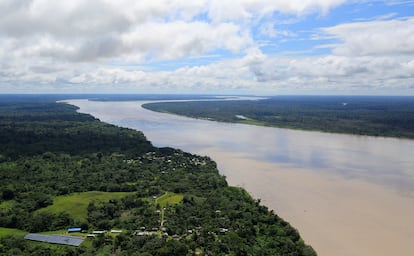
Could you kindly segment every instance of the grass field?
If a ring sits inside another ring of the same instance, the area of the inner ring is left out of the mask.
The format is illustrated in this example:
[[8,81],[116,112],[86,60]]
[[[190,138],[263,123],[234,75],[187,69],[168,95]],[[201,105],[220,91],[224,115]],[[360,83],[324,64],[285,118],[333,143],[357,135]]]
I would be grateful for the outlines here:
[[8,201],[4,201],[0,203],[0,209],[4,209],[8,210],[6,209],[11,209],[14,203],[14,201],[12,200]]
[[62,196],[55,197],[53,204],[45,208],[40,209],[35,213],[47,212],[56,213],[65,212],[71,215],[75,219],[82,221],[85,221],[87,217],[87,206],[92,200],[106,202],[112,199],[118,199],[134,192],[107,192],[91,191],[89,192],[85,192]]
[[166,193],[155,200],[155,203],[158,204],[162,207],[164,207],[168,205],[175,205],[181,203],[183,199],[183,195],[181,194],[177,194],[170,192],[166,192]]
[[18,236],[23,236],[29,233],[27,232],[22,230],[10,228],[6,228],[0,227],[0,237],[9,236],[7,235]]

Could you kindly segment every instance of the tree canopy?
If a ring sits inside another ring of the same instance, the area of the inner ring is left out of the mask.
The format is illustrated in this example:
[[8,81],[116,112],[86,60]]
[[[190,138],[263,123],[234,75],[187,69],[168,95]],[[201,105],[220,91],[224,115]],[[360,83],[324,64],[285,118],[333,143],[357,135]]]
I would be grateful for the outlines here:
[[[123,233],[115,235],[102,234],[79,247],[56,246],[23,240],[21,233],[0,236],[0,255],[7,255],[211,255],[316,255],[312,248],[304,243],[295,229],[240,188],[229,187],[224,177],[220,175],[214,162],[209,157],[193,155],[173,148],[155,148],[140,132],[103,123],[88,115],[77,113],[75,107],[47,100],[34,100],[0,102],[0,218],[0,227],[25,232],[52,232],[76,226],[86,231],[120,229]],[[65,207],[79,208],[86,215],[77,215],[75,211],[65,210]],[[67,206],[51,207],[58,202]],[[80,202],[75,205],[73,198]]]

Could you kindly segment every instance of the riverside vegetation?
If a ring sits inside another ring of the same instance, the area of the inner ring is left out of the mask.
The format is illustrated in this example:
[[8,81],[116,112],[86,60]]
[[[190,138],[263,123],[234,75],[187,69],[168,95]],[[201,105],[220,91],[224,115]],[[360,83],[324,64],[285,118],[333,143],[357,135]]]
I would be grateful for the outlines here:
[[334,96],[278,96],[256,101],[205,101],[183,102],[149,103],[142,107],[155,111],[172,113],[196,118],[200,118],[225,122],[230,122],[295,129],[323,131],[325,132],[377,136],[409,138],[414,139],[414,97]]
[[[155,148],[140,132],[103,123],[89,115],[77,113],[75,107],[53,102],[50,98],[42,100],[22,97],[15,101],[9,99],[0,103],[0,255],[244,255],[316,255],[313,249],[305,244],[297,231],[286,222],[240,188],[228,186],[224,177],[220,175],[215,164],[210,158],[194,155],[170,148]],[[28,241],[23,238],[29,231],[50,234],[62,232],[69,227],[81,227],[84,231],[118,229],[124,231],[119,234],[104,234],[88,239],[79,247],[59,245]]]

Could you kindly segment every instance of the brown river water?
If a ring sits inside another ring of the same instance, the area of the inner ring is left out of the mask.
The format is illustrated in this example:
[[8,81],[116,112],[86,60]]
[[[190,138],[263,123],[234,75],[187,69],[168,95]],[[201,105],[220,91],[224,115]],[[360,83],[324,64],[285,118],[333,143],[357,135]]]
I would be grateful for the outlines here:
[[155,146],[168,146],[178,148],[188,152],[212,157],[217,163],[221,174],[225,175],[230,185],[243,187],[267,206],[298,229],[305,242],[313,246],[320,256],[365,256],[414,255],[414,140],[323,133],[215,122],[153,112],[142,108],[143,101],[127,102],[104,102],[81,100],[68,100],[67,102],[80,108],[80,112],[90,114],[105,122],[142,131]]

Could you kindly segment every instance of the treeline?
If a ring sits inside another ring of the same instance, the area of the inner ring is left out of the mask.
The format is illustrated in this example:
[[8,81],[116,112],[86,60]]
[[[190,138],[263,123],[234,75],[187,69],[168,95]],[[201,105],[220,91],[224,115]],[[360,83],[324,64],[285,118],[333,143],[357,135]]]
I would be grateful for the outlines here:
[[[309,130],[314,130],[328,132],[391,137],[414,138],[414,97],[373,97],[351,96],[281,96],[257,101],[219,101],[167,103],[151,103],[143,106],[148,109],[161,112],[168,112],[196,118],[202,118],[226,122],[233,122],[276,127]],[[236,115],[247,117],[245,119],[236,117]]]
[[[76,113],[76,107],[54,103],[49,100],[32,100],[0,103],[0,221],[0,227],[37,232],[64,229],[75,225],[87,230],[120,228],[125,231],[119,236],[102,235],[95,238],[90,245],[77,247],[55,246],[26,241],[20,236],[6,236],[0,238],[0,255],[196,255],[286,255],[316,255],[312,248],[304,244],[297,231],[284,221],[252,198],[242,189],[228,187],[224,177],[219,174],[215,164],[210,158],[192,155],[172,148],[155,148],[147,141],[142,133],[105,124],[88,115]],[[93,201],[88,204],[86,219],[80,219],[65,212],[38,211],[52,204],[55,197],[85,191],[130,192],[126,197],[106,201]],[[182,202],[163,208],[152,199],[166,192],[173,192],[184,196]],[[156,233],[143,236],[136,235],[144,226],[147,230],[158,229]],[[165,218],[165,223],[160,223],[160,210]]]
[[81,114],[75,112],[76,108],[68,105],[44,102],[46,103],[34,103],[0,104],[0,127],[1,131],[0,140],[0,146],[1,158],[12,159],[16,159],[22,156],[30,156],[42,154],[48,152],[76,154],[85,153],[106,153],[120,151],[128,155],[134,155],[142,153],[152,149],[151,145],[146,139],[142,133],[138,132],[133,133],[129,130],[102,123],[90,116]]

